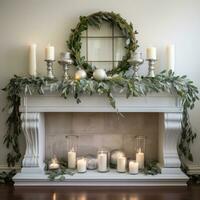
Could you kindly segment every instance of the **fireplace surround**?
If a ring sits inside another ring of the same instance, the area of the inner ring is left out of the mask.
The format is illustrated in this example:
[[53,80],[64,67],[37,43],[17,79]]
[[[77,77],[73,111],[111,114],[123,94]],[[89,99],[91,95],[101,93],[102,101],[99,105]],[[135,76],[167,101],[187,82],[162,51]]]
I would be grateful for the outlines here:
[[138,186],[142,185],[145,186],[161,186],[159,185],[181,186],[186,185],[188,178],[181,170],[180,167],[181,163],[177,151],[177,145],[181,128],[182,106],[178,97],[167,93],[151,94],[147,96],[137,97],[131,97],[127,99],[121,95],[116,95],[116,106],[118,112],[127,113],[147,113],[145,114],[156,113],[158,120],[158,156],[159,164],[162,173],[154,176],[140,174],[136,175],[124,174],[118,173],[112,170],[107,173],[99,173],[95,171],[89,171],[84,174],[76,174],[73,176],[66,175],[65,181],[49,181],[47,176],[44,171],[45,147],[45,135],[47,128],[45,125],[45,118],[48,114],[53,115],[57,113],[114,113],[116,110],[112,108],[106,98],[102,96],[82,96],[82,103],[77,104],[73,98],[66,100],[56,94],[26,96],[22,98],[20,109],[21,113],[22,125],[24,132],[26,144],[26,149],[22,164],[22,169],[14,178],[15,186],[30,186],[37,185],[44,186],[48,185],[61,186]]

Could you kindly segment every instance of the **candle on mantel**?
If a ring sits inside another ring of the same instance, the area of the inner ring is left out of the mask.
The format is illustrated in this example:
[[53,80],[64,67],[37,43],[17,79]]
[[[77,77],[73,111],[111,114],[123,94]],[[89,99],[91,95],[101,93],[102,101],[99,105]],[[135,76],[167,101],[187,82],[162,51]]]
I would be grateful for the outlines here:
[[136,154],[136,162],[140,163],[139,164],[139,169],[143,169],[144,167],[144,154],[141,150],[141,148],[139,148],[138,152]]
[[129,161],[129,173],[132,174],[138,174],[139,164],[139,163],[133,160]]
[[175,65],[175,45],[171,44],[169,46],[168,44],[166,48],[167,60],[167,64],[168,70],[170,70],[174,71]]
[[63,61],[69,61],[67,60],[71,59],[70,52],[61,52],[60,55],[60,60]]
[[149,47],[151,48],[147,48],[146,51],[146,55],[147,59],[152,60],[156,60],[157,56],[156,55],[156,48],[154,47]]
[[106,172],[108,170],[107,167],[107,161],[108,163],[107,158],[108,160],[107,155],[104,151],[100,151],[98,154],[97,161],[98,159],[98,171],[101,172]]
[[86,172],[87,164],[86,159],[84,158],[79,158],[77,161],[77,170],[79,173],[83,173]]
[[117,171],[120,172],[126,172],[126,157],[122,156],[121,156],[117,158]]
[[68,168],[73,169],[77,168],[76,167],[76,151],[75,153],[74,148],[72,148],[68,153]]
[[56,158],[53,158],[51,161],[50,166],[49,164],[49,169],[58,169],[59,167],[59,166],[58,162]]
[[45,49],[45,60],[53,60],[51,61],[55,60],[55,49],[53,45],[52,47],[49,43],[48,45]]
[[37,45],[35,44],[31,44],[29,47],[29,74],[32,76],[36,76],[36,49]]

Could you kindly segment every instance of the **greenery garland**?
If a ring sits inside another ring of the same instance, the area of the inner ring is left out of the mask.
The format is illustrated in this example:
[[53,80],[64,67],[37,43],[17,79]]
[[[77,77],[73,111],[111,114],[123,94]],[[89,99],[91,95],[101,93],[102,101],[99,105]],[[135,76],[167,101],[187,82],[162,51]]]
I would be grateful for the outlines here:
[[82,16],[80,17],[80,21],[75,28],[76,29],[72,29],[72,32],[69,38],[69,41],[67,41],[68,47],[71,52],[71,57],[74,61],[74,65],[78,67],[79,68],[83,67],[82,68],[86,70],[87,74],[91,77],[92,76],[93,68],[89,63],[87,63],[84,56],[81,56],[81,47],[82,45],[81,40],[82,32],[86,31],[87,30],[89,25],[95,27],[100,28],[100,27],[103,22],[107,22],[111,24],[113,26],[118,27],[121,31],[125,39],[125,47],[126,53],[123,58],[121,62],[119,62],[117,67],[108,72],[108,74],[113,74],[117,73],[118,74],[121,72],[126,72],[130,67],[128,60],[130,57],[132,52],[134,52],[138,47],[138,42],[135,37],[135,34],[137,34],[137,31],[135,31],[134,32],[132,23],[128,24],[126,20],[121,17],[120,15],[113,12],[99,12],[86,16]]
[[27,95],[38,94],[43,95],[47,89],[53,91],[59,92],[62,97],[66,98],[73,96],[79,104],[81,101],[81,95],[85,94],[88,95],[96,94],[107,96],[110,103],[113,108],[116,108],[115,103],[115,99],[112,91],[117,88],[121,93],[125,93],[126,97],[135,96],[143,96],[153,92],[159,93],[160,92],[168,92],[177,95],[181,98],[183,107],[184,108],[182,124],[182,132],[180,142],[178,146],[178,151],[181,158],[185,157],[190,160],[193,160],[190,150],[190,145],[193,141],[196,135],[192,130],[188,115],[187,108],[192,109],[196,100],[198,100],[198,90],[192,81],[188,80],[186,76],[177,76],[171,71],[164,71],[154,77],[154,78],[149,77],[133,78],[129,78],[121,76],[113,76],[110,80],[98,81],[91,79],[73,80],[63,81],[53,80],[43,77],[26,77],[14,76],[3,90],[7,92],[7,99],[8,103],[7,107],[10,110],[7,122],[8,129],[3,142],[10,151],[7,156],[7,160],[8,166],[14,166],[17,161],[21,158],[21,154],[19,150],[19,144],[18,137],[22,132],[19,108],[21,95]]

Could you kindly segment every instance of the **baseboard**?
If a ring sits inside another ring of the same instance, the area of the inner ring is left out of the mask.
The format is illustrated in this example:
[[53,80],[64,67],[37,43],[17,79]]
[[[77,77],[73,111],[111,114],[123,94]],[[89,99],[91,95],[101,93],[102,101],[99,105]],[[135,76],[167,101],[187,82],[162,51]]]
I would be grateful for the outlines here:
[[188,170],[187,171],[188,175],[200,175],[200,165],[194,164],[187,164]]
[[21,169],[21,166],[19,164],[14,167],[9,167],[6,165],[5,164],[1,164],[0,167],[0,172],[5,171],[9,171],[14,169],[19,170]]

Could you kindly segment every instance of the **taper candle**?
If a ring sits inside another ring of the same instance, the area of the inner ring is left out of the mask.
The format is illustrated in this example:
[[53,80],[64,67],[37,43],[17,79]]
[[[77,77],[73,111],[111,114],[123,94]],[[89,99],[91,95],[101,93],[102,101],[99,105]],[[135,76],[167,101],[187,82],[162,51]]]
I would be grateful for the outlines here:
[[175,65],[175,45],[171,44],[169,46],[168,44],[166,48],[167,60],[167,64],[168,70],[170,70],[174,71]]
[[36,63],[36,49],[37,45],[35,44],[31,44],[29,47],[29,74],[32,76],[36,76],[36,66],[37,68]]

